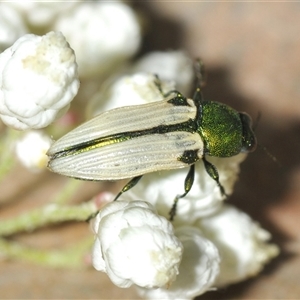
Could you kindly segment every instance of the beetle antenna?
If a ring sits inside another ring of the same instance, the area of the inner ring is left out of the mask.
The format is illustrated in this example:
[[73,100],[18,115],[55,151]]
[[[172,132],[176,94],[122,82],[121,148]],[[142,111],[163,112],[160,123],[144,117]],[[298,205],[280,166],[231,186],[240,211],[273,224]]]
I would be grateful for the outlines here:
[[194,101],[196,101],[197,102],[199,107],[201,106],[199,106],[203,101],[202,89],[206,82],[206,74],[204,65],[203,61],[199,58],[195,60],[194,69],[195,69],[196,85],[197,86],[193,97]]
[[181,94],[176,90],[171,90],[166,93],[163,91],[161,83],[161,80],[160,80],[158,75],[157,74],[153,74],[155,78],[154,83],[162,96],[165,98],[172,94],[172,93]]
[[257,131],[256,130],[261,119],[261,112],[259,111],[255,120],[255,122],[253,122],[253,126],[252,127],[253,131]]
[[[282,165],[274,155],[264,146],[258,143],[257,142],[257,146],[265,152],[269,158],[273,160],[279,167],[282,167]],[[257,116],[254,123],[252,127],[253,131],[257,131],[256,130],[261,119],[261,112],[258,112]]]
[[199,58],[197,59],[196,59],[194,67],[195,69],[195,73],[197,81],[197,85],[201,90],[206,83],[207,76],[206,75],[205,67],[203,61]]
[[279,167],[282,167],[282,165],[274,155],[264,146],[258,143],[257,146],[265,152],[269,158],[273,160]]

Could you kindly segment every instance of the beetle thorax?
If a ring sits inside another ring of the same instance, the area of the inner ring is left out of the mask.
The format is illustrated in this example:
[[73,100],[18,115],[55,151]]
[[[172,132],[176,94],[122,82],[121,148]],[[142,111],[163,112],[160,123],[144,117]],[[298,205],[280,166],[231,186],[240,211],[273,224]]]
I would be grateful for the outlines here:
[[201,107],[202,111],[199,117],[200,119],[200,125],[198,131],[202,138],[204,143],[204,153],[211,156],[222,157],[228,157],[233,156],[241,152],[243,139],[243,129],[239,113],[228,106],[217,102],[206,101],[201,103]]

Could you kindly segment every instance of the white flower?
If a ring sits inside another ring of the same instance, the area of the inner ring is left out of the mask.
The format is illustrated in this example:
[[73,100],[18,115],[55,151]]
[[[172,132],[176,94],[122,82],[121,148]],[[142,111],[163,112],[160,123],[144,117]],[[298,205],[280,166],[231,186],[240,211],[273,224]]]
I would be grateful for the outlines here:
[[48,159],[46,153],[50,146],[52,142],[51,138],[44,133],[40,131],[29,131],[24,134],[22,138],[16,142],[15,146],[15,150],[18,158],[23,165],[32,171],[39,171],[45,168],[47,164]]
[[4,51],[0,56],[0,116],[4,123],[14,128],[23,130],[29,128],[36,129],[45,127],[61,115],[69,108],[69,104],[76,94],[79,87],[79,82],[77,74],[77,66],[74,53],[62,34],[58,32],[51,32],[43,36],[38,36],[31,34],[27,34],[16,41],[14,45]]
[[79,68],[80,77],[88,77],[114,71],[121,63],[135,54],[139,47],[141,38],[139,25],[136,17],[132,9],[124,3],[118,2],[105,2],[99,1],[86,3],[83,2],[69,13],[61,16],[57,21],[54,28],[60,31],[65,35],[75,51]]
[[0,6],[0,53],[10,46],[21,36],[27,33],[28,31],[19,13],[18,13],[10,6],[4,3],[1,3]]
[[172,225],[164,218],[157,215],[153,207],[149,204],[145,202],[139,201],[129,202],[117,201],[106,205],[99,213],[96,217],[94,225],[94,230],[96,234],[96,239],[93,250],[93,265],[97,270],[106,272],[115,285],[122,287],[129,287],[134,283],[139,286],[149,288],[166,286],[170,286],[175,279],[178,273],[178,268],[182,254],[182,246],[180,242],[174,235]]
[[241,281],[249,277],[256,275],[261,271],[265,264],[278,255],[279,251],[277,245],[267,243],[271,237],[270,233],[263,229],[246,214],[229,205],[224,205],[214,214],[198,221],[198,225],[204,236],[212,241],[218,249],[221,257],[220,274],[216,281],[216,286],[223,286]]
[[204,293],[213,287],[216,278],[219,272],[219,267],[220,259],[218,251],[214,244],[203,236],[199,230],[194,227],[184,226],[185,227],[180,227],[175,230],[175,234],[182,243],[184,248],[182,260],[179,269],[179,274],[176,279],[170,287],[166,288],[152,289],[138,288],[138,293],[143,297],[150,299],[191,299]]

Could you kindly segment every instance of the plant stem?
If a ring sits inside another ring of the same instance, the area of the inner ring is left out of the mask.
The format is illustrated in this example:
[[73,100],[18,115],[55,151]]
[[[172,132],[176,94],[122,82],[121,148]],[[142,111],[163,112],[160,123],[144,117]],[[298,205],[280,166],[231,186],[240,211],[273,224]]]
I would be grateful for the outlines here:
[[26,231],[29,232],[41,227],[51,224],[59,223],[67,221],[86,221],[90,215],[97,211],[96,205],[92,202],[83,203],[79,205],[72,206],[53,204],[46,205],[46,206],[41,208],[35,209],[29,212],[24,213],[14,218],[0,221],[0,236],[7,236]]
[[0,252],[3,257],[12,259],[16,259],[22,261],[32,262],[37,264],[42,265],[53,267],[67,267],[76,268],[84,266],[84,255],[89,251],[91,247],[93,242],[93,238],[89,236],[89,238],[76,244],[66,249],[54,250],[56,251],[35,249],[21,245],[18,243],[12,241],[8,241],[0,238]]

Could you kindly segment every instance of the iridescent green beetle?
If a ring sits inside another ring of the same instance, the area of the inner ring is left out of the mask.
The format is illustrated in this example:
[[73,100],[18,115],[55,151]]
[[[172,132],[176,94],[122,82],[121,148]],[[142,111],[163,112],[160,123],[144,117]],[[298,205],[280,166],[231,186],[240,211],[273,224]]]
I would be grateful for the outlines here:
[[219,175],[216,167],[207,160],[205,156],[227,157],[234,156],[241,152],[250,152],[256,149],[256,138],[251,126],[251,119],[247,114],[238,112],[227,105],[203,99],[201,90],[203,67],[200,62],[198,86],[192,99],[186,98],[177,91],[173,91],[163,94],[158,79],[156,84],[164,99],[159,101],[141,105],[121,107],[102,113],[71,131],[54,143],[48,151],[49,161],[48,166],[53,172],[72,177],[88,180],[117,180],[127,178],[132,178],[124,187],[116,197],[115,200],[124,192],[133,187],[144,174],[161,170],[176,169],[186,167],[190,167],[184,183],[184,193],[177,196],[170,214],[172,220],[175,214],[177,200],[187,195],[192,188],[194,177],[194,164],[201,159],[207,172],[220,188],[221,193],[225,194],[224,188],[219,181]]

